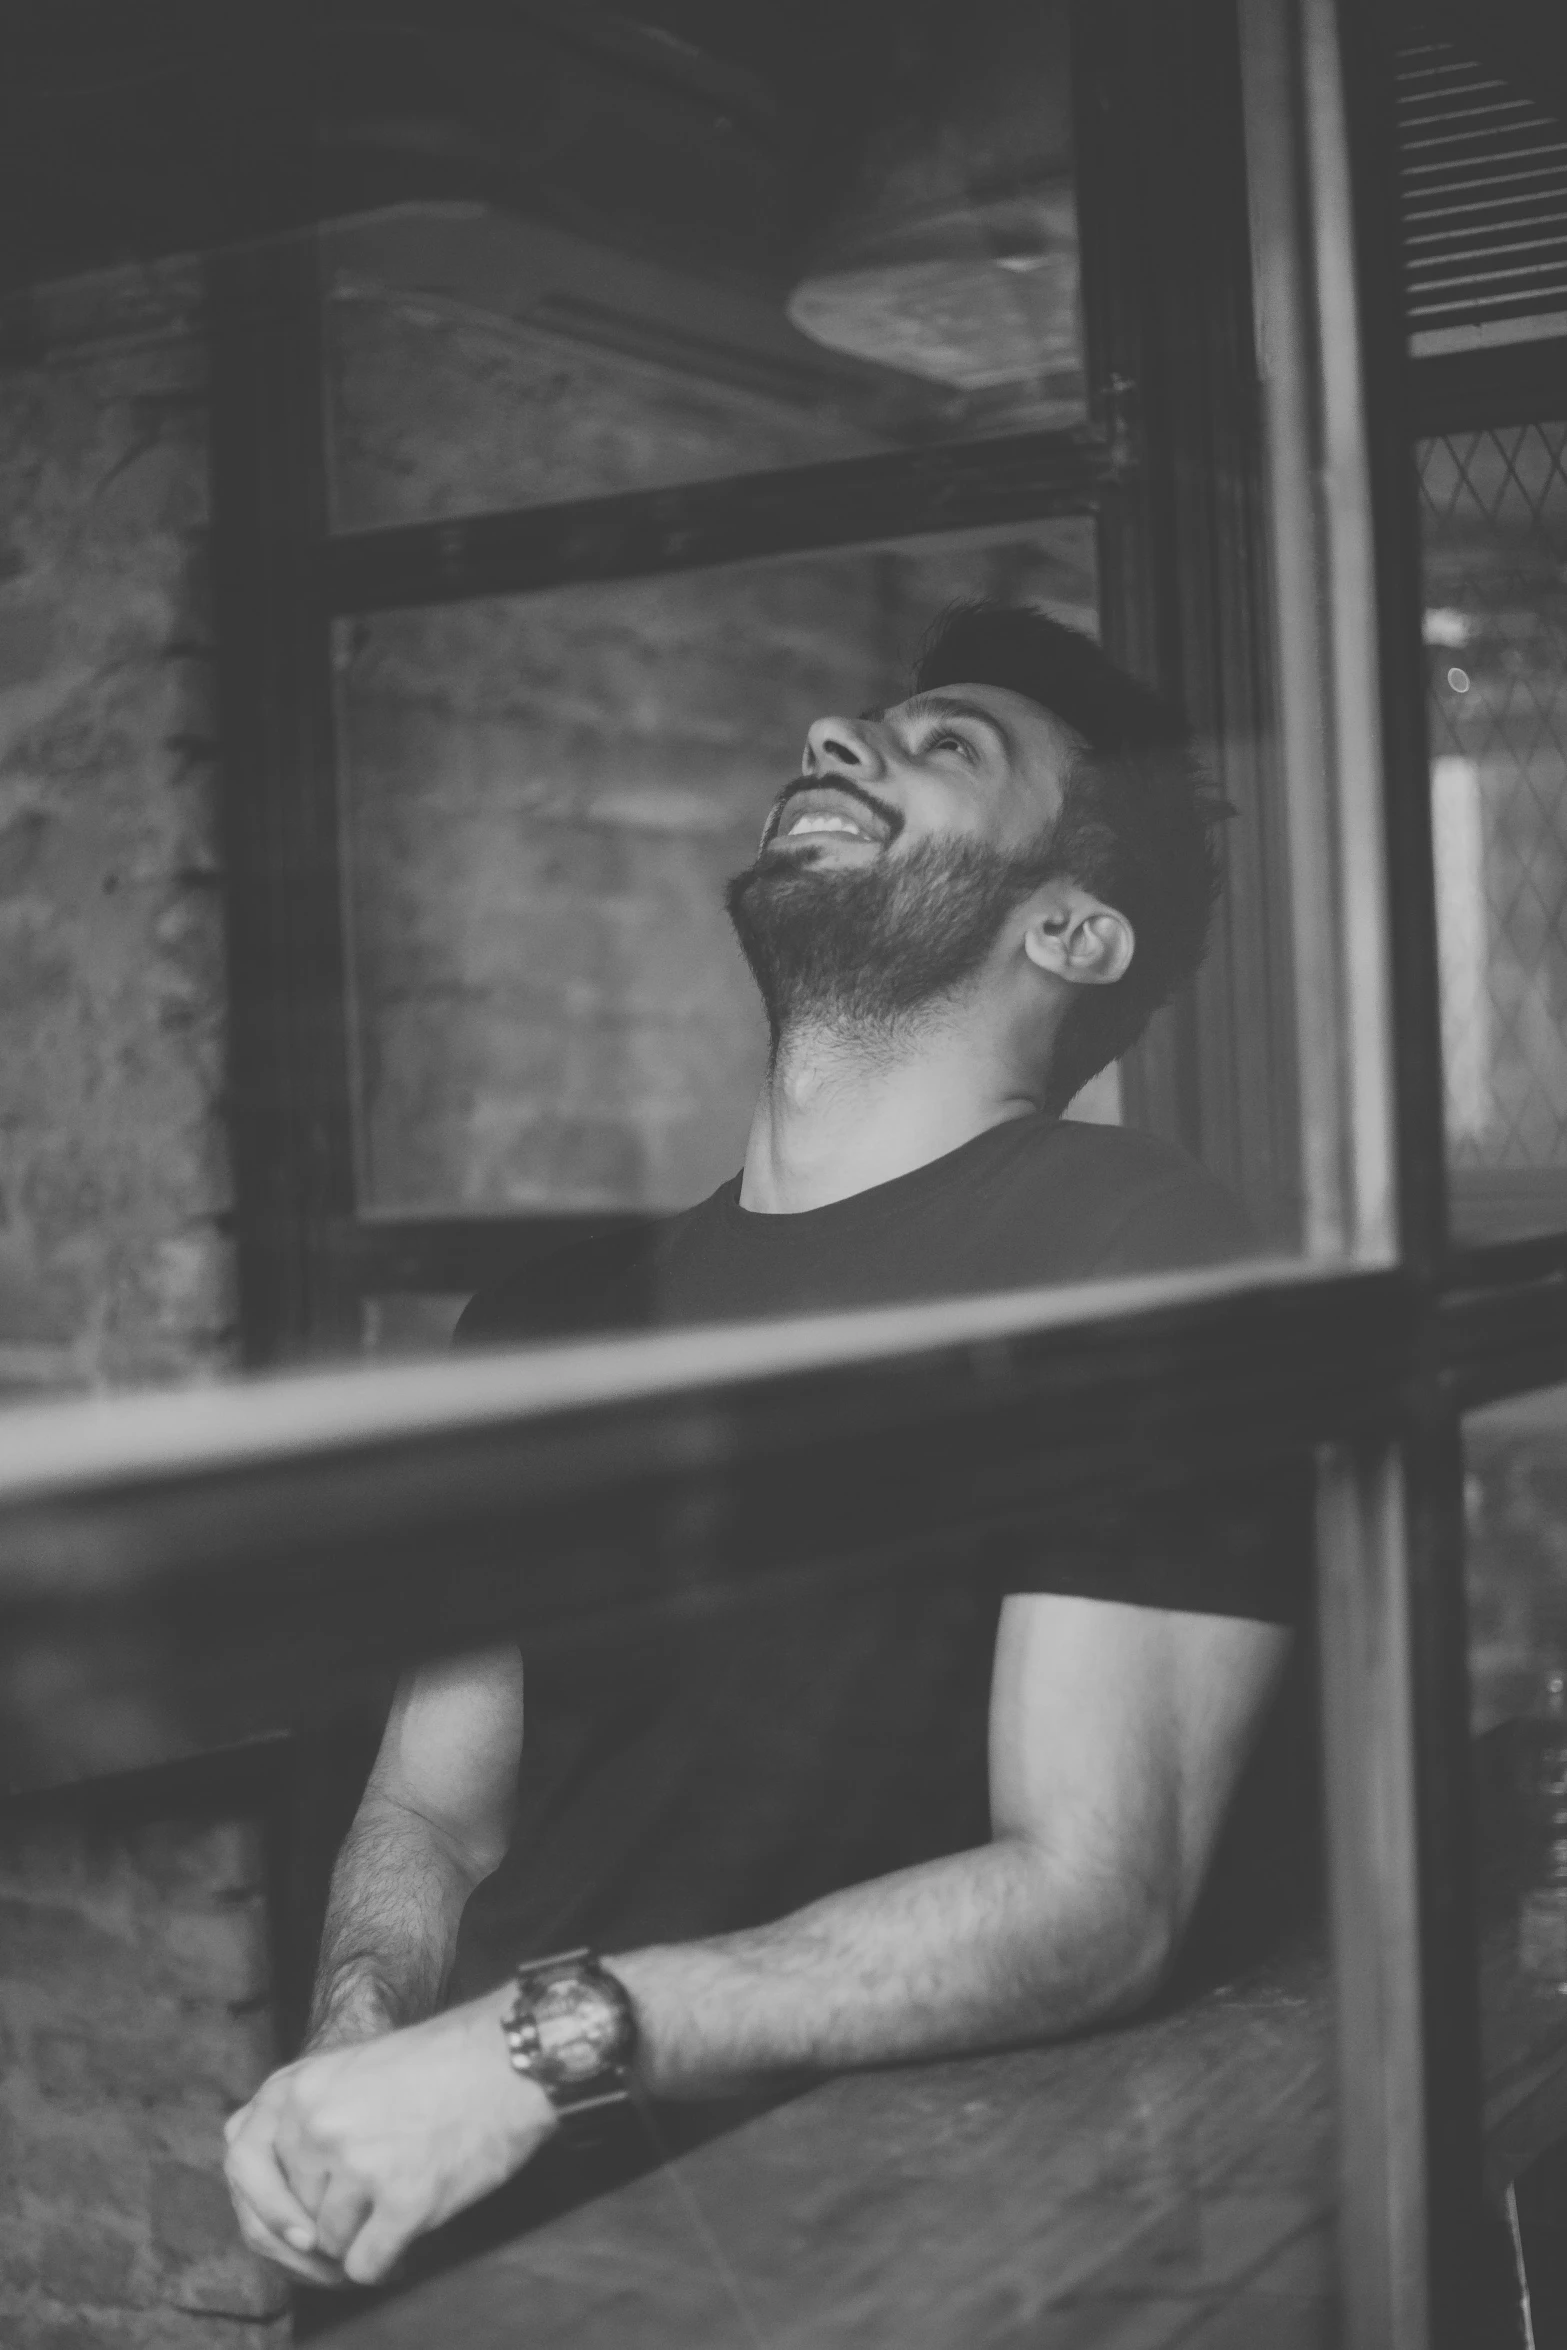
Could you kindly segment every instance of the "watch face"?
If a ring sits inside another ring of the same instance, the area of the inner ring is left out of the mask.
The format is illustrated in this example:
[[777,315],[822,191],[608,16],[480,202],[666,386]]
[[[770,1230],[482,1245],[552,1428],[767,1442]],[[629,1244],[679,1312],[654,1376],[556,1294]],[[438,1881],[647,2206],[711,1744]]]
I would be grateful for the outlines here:
[[539,2042],[538,2070],[544,2079],[568,2083],[591,2077],[614,2063],[621,2052],[624,2024],[614,1996],[592,1981],[571,1975],[549,1984],[533,2000],[532,2011]]

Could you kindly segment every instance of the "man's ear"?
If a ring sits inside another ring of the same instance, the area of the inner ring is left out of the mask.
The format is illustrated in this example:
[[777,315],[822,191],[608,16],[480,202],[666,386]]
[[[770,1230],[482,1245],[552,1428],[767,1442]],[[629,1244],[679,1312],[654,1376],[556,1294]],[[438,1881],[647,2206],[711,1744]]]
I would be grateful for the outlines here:
[[1083,892],[1063,901],[1058,898],[1038,909],[1024,933],[1024,951],[1035,965],[1073,984],[1108,985],[1120,979],[1132,962],[1136,939],[1126,916]]

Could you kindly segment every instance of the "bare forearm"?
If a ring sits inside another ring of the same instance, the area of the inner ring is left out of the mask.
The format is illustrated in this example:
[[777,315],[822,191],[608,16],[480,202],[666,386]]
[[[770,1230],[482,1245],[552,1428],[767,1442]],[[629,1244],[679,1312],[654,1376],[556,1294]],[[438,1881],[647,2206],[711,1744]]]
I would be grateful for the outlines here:
[[428,1822],[398,1804],[367,1798],[346,1838],[334,1869],[311,2012],[308,2045],[328,2046],[420,2021],[436,2010],[450,1971],[462,1909],[479,1875]]
[[1170,1936],[1158,1907],[1136,1892],[1072,1886],[1031,1846],[1005,1839],[837,1894],[768,1927],[699,1943],[648,1949],[611,1960],[639,2012],[642,2082],[655,2096],[699,2097],[768,2073],[827,2070],[974,2050],[1069,2033],[1134,2006],[1151,1991],[1170,1952]]

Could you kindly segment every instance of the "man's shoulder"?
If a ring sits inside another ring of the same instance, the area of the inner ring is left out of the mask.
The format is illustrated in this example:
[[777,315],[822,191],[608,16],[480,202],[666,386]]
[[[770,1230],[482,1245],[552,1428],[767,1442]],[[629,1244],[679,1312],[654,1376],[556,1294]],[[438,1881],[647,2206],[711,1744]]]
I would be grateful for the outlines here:
[[1084,1272],[1103,1277],[1228,1260],[1256,1252],[1260,1243],[1244,1207],[1227,1186],[1177,1145],[1139,1128],[1059,1120],[1022,1137],[1013,1177],[1021,1195],[1073,1228],[1085,1257]]
[[721,1197],[716,1194],[685,1209],[642,1216],[613,1215],[596,1226],[587,1218],[580,1235],[533,1252],[511,1272],[478,1291],[460,1316],[452,1342],[460,1347],[649,1328],[664,1319],[659,1302],[670,1264],[683,1242],[698,1239],[711,1222]]
[[484,1286],[470,1299],[455,1328],[454,1346],[480,1345],[583,1334],[636,1322],[637,1305],[649,1279],[669,1219],[651,1216],[644,1219],[612,1221],[530,1256],[509,1273]]
[[1233,1197],[1217,1177],[1177,1144],[1140,1127],[1062,1118],[1046,1128],[1045,1138],[1056,1151],[1091,1172],[1094,1178],[1128,1191],[1171,1185]]

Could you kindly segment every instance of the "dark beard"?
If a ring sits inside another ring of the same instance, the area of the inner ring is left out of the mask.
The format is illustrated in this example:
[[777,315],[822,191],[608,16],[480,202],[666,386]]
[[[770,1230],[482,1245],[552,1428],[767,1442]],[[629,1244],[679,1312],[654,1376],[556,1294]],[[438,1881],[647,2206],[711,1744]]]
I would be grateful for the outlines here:
[[787,1032],[807,1022],[884,1038],[960,990],[982,969],[1006,915],[1055,871],[1047,837],[1028,850],[1009,857],[983,842],[926,840],[898,858],[885,854],[860,868],[834,868],[793,852],[766,852],[727,885],[726,906],[766,1009],[775,1050]]

